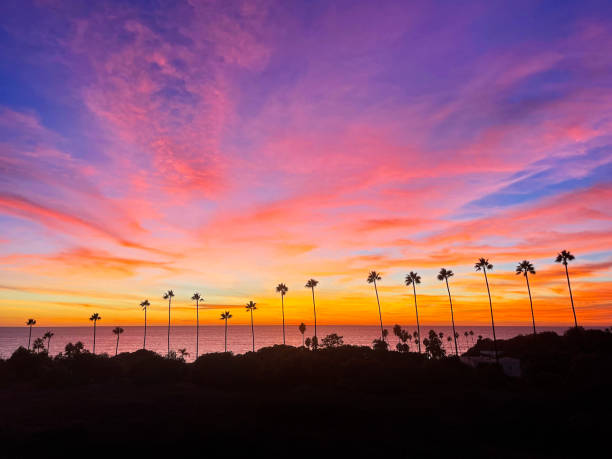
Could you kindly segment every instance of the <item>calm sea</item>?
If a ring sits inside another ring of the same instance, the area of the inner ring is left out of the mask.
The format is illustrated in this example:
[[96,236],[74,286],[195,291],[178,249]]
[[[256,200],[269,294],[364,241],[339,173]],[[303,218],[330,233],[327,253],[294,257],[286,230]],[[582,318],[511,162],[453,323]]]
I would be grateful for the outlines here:
[[[376,326],[330,326],[322,325],[317,327],[319,339],[331,333],[336,333],[342,336],[346,344],[370,346],[373,339],[379,337],[380,328]],[[68,342],[82,341],[87,349],[91,350],[93,343],[93,327],[55,327],[50,329],[54,334],[50,344],[50,354],[55,355],[62,351]],[[0,358],[6,359],[20,346],[28,347],[28,327],[0,327]],[[199,353],[223,352],[224,342],[224,326],[200,326]],[[171,350],[186,348],[189,353],[187,360],[193,360],[195,356],[196,327],[184,326],[171,327]],[[228,350],[236,354],[250,351],[252,346],[250,326],[230,325],[228,329]],[[282,326],[255,326],[255,349],[282,343]],[[460,353],[475,343],[479,335],[486,337],[492,336],[490,327],[482,326],[465,327],[456,327],[459,334],[458,342]],[[125,332],[120,337],[119,352],[134,351],[143,347],[143,326],[124,327]],[[167,353],[167,327],[150,325],[147,329],[147,348],[162,354]],[[96,353],[115,354],[116,337],[112,332],[113,327],[98,326],[96,337]],[[496,326],[497,339],[505,339],[531,332],[531,328],[523,326]],[[420,328],[424,339],[430,329],[444,333],[443,341],[447,351],[451,351],[451,344],[445,338],[451,334],[451,327],[425,325]],[[286,326],[286,341],[288,345],[298,346],[302,344],[302,337],[296,326]],[[49,329],[35,326],[32,331],[32,340],[43,335]],[[562,334],[568,327],[541,327],[537,331],[553,331]],[[388,339],[393,349],[397,342],[397,338],[391,332]],[[312,336],[313,329],[309,326],[305,337]],[[466,338],[463,333],[470,330],[474,333]],[[405,328],[412,332],[416,327]],[[413,343],[410,349],[416,349]]]

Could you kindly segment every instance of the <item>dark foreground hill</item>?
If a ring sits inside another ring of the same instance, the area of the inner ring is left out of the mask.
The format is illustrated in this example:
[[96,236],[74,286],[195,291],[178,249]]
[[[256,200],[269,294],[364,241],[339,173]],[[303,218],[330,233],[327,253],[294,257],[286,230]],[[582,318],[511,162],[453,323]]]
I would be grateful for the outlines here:
[[[0,361],[0,457],[70,457],[183,456],[346,457],[581,457],[601,446],[609,454],[612,372],[612,333],[574,329],[562,336],[546,333],[497,342],[504,355],[521,359],[523,377],[508,378],[495,365],[467,366],[456,358],[430,359],[418,354],[381,351],[350,346],[312,351],[301,348],[278,346],[243,355],[208,354],[189,364],[143,350],[111,358],[75,351],[54,359],[20,349],[8,361]],[[492,349],[492,342],[482,339],[468,354]]]

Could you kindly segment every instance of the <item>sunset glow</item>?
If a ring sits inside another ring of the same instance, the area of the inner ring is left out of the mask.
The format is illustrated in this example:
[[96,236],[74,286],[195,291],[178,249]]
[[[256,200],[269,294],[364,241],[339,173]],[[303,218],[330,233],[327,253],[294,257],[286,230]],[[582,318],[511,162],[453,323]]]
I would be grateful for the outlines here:
[[489,303],[483,274],[473,269],[478,257],[487,257],[495,267],[489,275],[496,325],[532,325],[525,278],[514,273],[518,261],[531,260],[537,272],[530,279],[535,319],[542,325],[573,325],[564,266],[554,261],[559,251],[568,249],[577,257],[569,266],[578,322],[584,326],[612,325],[612,28],[612,3],[525,2],[520,8],[484,2],[367,2],[317,1],[203,2],[193,1],[153,3],[42,1],[0,3],[0,326],[24,325],[30,316],[40,325],[91,325],[87,319],[97,311],[104,325],[142,325],[141,300],[150,300],[149,325],[164,325],[169,317],[163,292],[173,289],[173,325],[195,323],[194,291],[202,295],[200,323],[220,326],[219,313],[230,309],[233,324],[250,324],[245,303],[257,302],[256,324],[281,324],[281,300],[275,286],[286,283],[285,314],[287,324],[312,323],[312,297],[305,281],[315,278],[318,324],[379,324],[374,287],[366,282],[369,270],[382,273],[377,285],[384,325],[415,324],[412,289],[403,284],[406,273],[416,270],[423,279],[417,288],[421,324],[449,324],[447,287],[435,277],[441,267],[455,271],[450,281],[456,324],[490,325]]

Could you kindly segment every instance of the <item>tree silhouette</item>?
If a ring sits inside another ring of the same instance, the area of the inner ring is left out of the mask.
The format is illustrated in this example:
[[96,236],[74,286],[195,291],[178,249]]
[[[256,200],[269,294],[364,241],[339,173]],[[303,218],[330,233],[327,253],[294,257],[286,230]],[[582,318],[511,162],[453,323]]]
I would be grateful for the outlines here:
[[221,314],[220,320],[224,320],[225,322],[225,343],[224,352],[227,352],[227,339],[228,323],[228,319],[232,318],[230,311],[225,311],[225,312]]
[[163,294],[163,299],[167,299],[168,301],[168,356],[170,353],[170,337],[171,315],[171,301],[174,296],[173,290],[168,290],[167,292]]
[[442,345],[442,341],[438,335],[434,330],[429,330],[429,336],[422,341],[425,346],[427,356],[432,359],[439,359],[445,356],[445,351]]
[[26,324],[29,328],[28,348],[28,350],[30,350],[31,342],[32,326],[36,324],[36,320],[31,318],[27,320]]
[[302,346],[305,346],[304,336],[306,329],[306,325],[302,322],[299,326],[298,328],[300,332],[302,335],[302,339],[303,343]]
[[44,341],[43,339],[39,337],[40,338],[36,338],[33,343],[33,351],[37,353],[44,350]]
[[325,348],[333,348],[342,346],[344,344],[343,337],[336,334],[337,333],[333,333],[328,335],[322,339],[322,346]]
[[496,362],[499,363],[497,348],[495,329],[494,324],[494,320],[490,290],[488,282],[487,270],[493,270],[493,264],[489,263],[488,259],[483,258],[479,258],[478,262],[474,266],[476,271],[483,271],[486,283],[490,307],[491,318],[495,355]]
[[97,313],[95,313],[91,315],[89,319],[91,321],[93,321],[94,325],[93,345],[93,354],[95,354],[96,334],[96,329],[97,321],[100,320],[101,320],[101,316]]
[[305,285],[305,288],[310,288],[312,291],[313,310],[314,314],[314,335],[316,338],[317,334],[317,330],[316,311],[315,298],[314,289],[318,284],[317,280],[310,278]]
[[[451,317],[453,333],[453,337],[455,337],[456,333],[454,319],[454,315],[451,295],[448,280],[450,277],[454,276],[453,270],[448,270],[444,268],[441,268],[436,278],[441,281],[445,281],[446,284],[451,312]],[[458,348],[456,338],[454,338],[454,341],[456,356],[458,356]]]
[[115,327],[111,332],[117,336],[116,347],[116,351],[115,356],[117,356],[118,352],[119,339],[121,334],[124,333],[124,329],[121,327]]
[[573,298],[570,281],[568,269],[568,265],[569,261],[575,260],[575,256],[566,250],[562,250],[557,256],[555,260],[556,262],[561,263],[565,266],[566,275],[570,297],[573,314],[575,323],[575,327],[578,327]]
[[254,328],[253,317],[253,311],[257,309],[256,305],[257,304],[252,301],[248,301],[250,302],[246,304],[246,310],[250,312],[251,319],[252,337],[252,349],[254,353],[255,351]]
[[384,341],[383,321],[382,320],[381,308],[378,294],[376,281],[382,279],[379,273],[375,271],[370,271],[367,278],[367,282],[372,284],[373,283],[375,290],[378,307],[381,332],[381,340]]
[[398,352],[405,353],[409,352],[409,346],[407,341],[412,338],[410,334],[405,330],[403,330],[399,324],[395,324],[393,328],[393,332],[396,337],[398,337],[398,342],[396,348]]
[[146,349],[146,343],[147,323],[147,310],[150,305],[148,299],[146,299],[140,303],[140,307],[144,310],[144,334],[143,345],[143,349]]
[[186,348],[180,348],[182,349],[178,349],[179,356],[179,360],[185,363],[186,357],[190,355]]
[[282,318],[283,340],[283,345],[287,344],[286,343],[285,332],[285,327],[284,306],[284,297],[288,291],[288,287],[283,283],[279,283],[276,288],[276,292],[280,293],[281,295],[281,300]]
[[309,336],[307,339],[306,337],[305,343],[305,347],[309,349],[310,349],[312,342],[311,338]]
[[418,350],[420,354],[421,352],[420,327],[418,312],[416,292],[415,284],[420,284],[422,278],[415,272],[411,271],[405,278],[405,285],[408,286],[412,285],[413,287],[414,302],[415,306],[417,326],[418,340]]
[[47,351],[48,355],[50,351],[50,341],[51,339],[54,335],[54,333],[50,331],[48,331],[43,335],[43,339],[47,340]]
[[516,274],[518,275],[523,274],[526,280],[530,304],[532,318],[533,330],[534,335],[536,335],[536,330],[532,299],[529,281],[528,274],[536,274],[533,264],[529,260],[524,260],[518,264],[516,268]]
[[198,292],[194,293],[191,299],[195,301],[196,301],[196,353],[195,357],[197,361],[198,355],[199,349],[199,301],[203,301],[203,299]]

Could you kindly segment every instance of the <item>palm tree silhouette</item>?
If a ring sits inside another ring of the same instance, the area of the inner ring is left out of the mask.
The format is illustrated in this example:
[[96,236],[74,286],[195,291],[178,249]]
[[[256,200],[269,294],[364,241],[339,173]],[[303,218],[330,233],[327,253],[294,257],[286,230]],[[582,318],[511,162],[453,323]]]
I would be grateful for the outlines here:
[[124,332],[124,329],[121,327],[115,327],[111,332],[117,336],[116,349],[115,357],[118,353],[118,348],[120,335]]
[[100,320],[101,320],[101,316],[97,313],[93,313],[89,319],[89,320],[94,322],[94,329],[93,350],[93,354],[95,354],[96,334],[96,329],[97,321]]
[[246,304],[246,310],[251,312],[250,313],[251,317],[252,339],[252,349],[254,353],[255,351],[254,328],[253,317],[253,311],[257,309],[256,305],[257,304],[252,301],[248,301],[250,302]]
[[32,345],[33,351],[34,351],[38,354],[40,352],[44,350],[44,342],[42,338],[36,338],[33,343],[33,347]]
[[36,320],[31,318],[27,320],[26,325],[29,326],[29,331],[28,346],[28,350],[30,350],[31,340],[32,326],[36,324]]
[[286,343],[285,336],[285,328],[284,307],[284,297],[288,290],[288,287],[283,283],[279,283],[276,288],[276,292],[280,293],[281,295],[282,320],[283,328],[283,345],[287,344]]
[[199,346],[199,301],[203,300],[203,299],[198,292],[194,293],[191,299],[196,301],[196,353],[195,357],[197,361],[198,356]]
[[225,312],[221,314],[220,320],[224,320],[225,322],[225,343],[224,352],[227,352],[227,337],[228,323],[228,319],[232,318],[230,311],[225,311]]
[[303,343],[302,345],[304,348],[305,343],[304,340],[304,336],[306,329],[306,325],[302,322],[299,326],[298,328],[300,332],[302,335],[302,339]]
[[177,349],[180,356],[180,360],[185,361],[185,358],[189,356],[190,355],[186,348]]
[[575,260],[575,256],[568,251],[563,249],[557,256],[555,260],[556,262],[561,263],[565,266],[567,280],[570,297],[573,314],[575,322],[575,327],[578,327],[575,310],[571,288],[568,270],[568,265],[569,261]]
[[143,345],[143,349],[146,349],[146,343],[147,323],[147,310],[150,305],[148,299],[146,299],[140,303],[140,307],[144,310],[144,334]]
[[487,270],[493,270],[493,265],[489,263],[488,259],[482,258],[482,256],[474,266],[476,271],[483,271],[486,283],[489,301],[490,305],[490,309],[492,324],[492,328],[495,354],[496,362],[499,363],[497,348],[493,314],[491,297],[487,274]]
[[367,280],[368,283],[373,283],[374,285],[379,312],[379,316],[381,332],[381,341],[384,341],[384,335],[382,318],[381,309],[379,298],[377,290],[377,286],[376,281],[382,279],[379,273],[375,271],[371,271],[368,275]]
[[171,313],[171,301],[174,296],[173,290],[168,290],[167,292],[163,294],[163,299],[168,299],[169,303],[168,304],[168,355],[170,355],[170,334],[171,316],[170,311]]
[[312,291],[313,308],[314,314],[314,335],[316,338],[317,334],[316,309],[315,300],[314,289],[318,284],[317,280],[310,278],[305,285],[306,288],[310,288]]
[[516,268],[516,274],[518,275],[523,274],[526,280],[529,298],[532,317],[533,331],[534,335],[536,335],[536,329],[533,308],[532,298],[530,290],[530,286],[528,278],[528,274],[536,274],[533,264],[529,260],[524,260],[518,264]]
[[50,345],[50,340],[54,335],[54,333],[50,331],[48,331],[43,335],[43,339],[46,339],[47,341],[47,352],[49,355]]
[[422,278],[415,272],[411,271],[405,278],[405,285],[408,286],[412,285],[413,287],[414,302],[415,306],[417,326],[418,338],[418,350],[420,354],[421,352],[420,327],[418,312],[416,292],[416,284],[420,284]]
[[[447,288],[451,312],[451,317],[453,332],[453,337],[456,335],[454,319],[454,315],[451,295],[448,280],[450,277],[454,276],[453,270],[448,270],[444,268],[441,268],[436,278],[441,281],[445,281]],[[456,338],[454,340],[456,355],[458,357],[458,348]],[[450,339],[447,340],[450,341]]]

